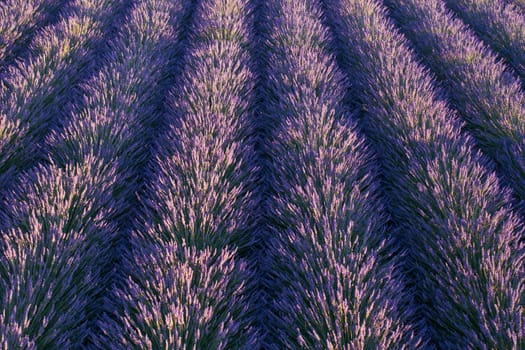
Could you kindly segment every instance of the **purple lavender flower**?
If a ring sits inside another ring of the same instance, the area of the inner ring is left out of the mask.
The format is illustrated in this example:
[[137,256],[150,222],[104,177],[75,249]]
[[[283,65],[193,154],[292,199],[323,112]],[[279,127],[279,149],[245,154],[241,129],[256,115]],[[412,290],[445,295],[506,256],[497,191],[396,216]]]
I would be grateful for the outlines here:
[[461,19],[465,21],[488,45],[502,56],[514,69],[525,83],[525,15],[512,5],[505,4],[505,0],[445,0],[447,6],[457,13]]
[[403,287],[394,265],[399,262],[400,255],[392,257],[392,239],[386,231],[387,219],[378,190],[374,160],[357,131],[351,116],[343,106],[346,84],[329,51],[332,41],[321,21],[320,4],[315,0],[298,3],[286,0],[268,3],[268,15],[273,29],[267,44],[269,55],[268,113],[279,116],[279,124],[272,138],[271,154],[273,161],[273,204],[272,208],[273,264],[270,269],[272,296],[270,326],[270,343],[264,348],[281,349],[315,349],[414,348],[418,345],[404,320],[410,312],[403,304]]
[[108,0],[86,1],[76,0],[69,4],[58,24],[43,29],[32,41],[31,49],[34,53],[29,59],[7,68],[6,75],[0,82],[0,125],[6,126],[7,132],[0,135],[0,187],[4,192],[20,173],[46,157],[46,149],[43,145],[45,136],[63,124],[71,110],[79,84],[91,70],[94,59],[94,53],[104,29],[109,23],[120,3]]
[[226,247],[219,251],[210,247],[202,249],[184,243],[181,245],[175,242],[157,242],[153,246],[136,248],[135,252],[134,267],[140,274],[137,279],[130,277],[126,288],[118,291],[116,297],[121,298],[125,305],[125,314],[123,318],[123,329],[116,329],[114,324],[107,322],[101,326],[109,334],[106,339],[102,338],[98,345],[102,348],[112,343],[116,348],[129,349],[153,349],[157,348],[196,349],[206,348],[221,349],[257,348],[254,343],[246,345],[246,323],[238,320],[248,312],[244,299],[245,280],[249,277],[244,264],[240,263],[235,252]]
[[96,170],[105,164],[102,160],[91,157],[83,163],[61,168],[41,168],[24,176],[23,183],[16,192],[10,194],[9,201],[12,205],[12,226],[3,232],[0,241],[0,331],[0,343],[7,349],[18,349],[23,344],[32,345],[38,348],[79,348],[85,336],[87,322],[95,305],[90,304],[101,290],[100,276],[102,267],[101,258],[107,255],[110,247],[107,243],[115,233],[115,229],[106,218],[112,216],[113,201],[110,190],[116,178],[111,168],[102,180]]
[[249,63],[249,26],[250,10],[245,1],[235,0],[218,0],[199,3],[193,16],[184,72],[171,96],[165,122],[167,131],[158,141],[159,152],[152,165],[154,181],[148,185],[143,198],[143,212],[131,238],[132,252],[125,257],[129,280],[127,284],[117,289],[116,294],[125,304],[123,313],[118,315],[121,324],[114,324],[109,317],[100,324],[107,337],[99,339],[100,344],[114,343],[118,348],[204,348],[223,349],[256,348],[256,331],[253,326],[254,311],[249,308],[247,286],[253,278],[245,255],[252,242],[253,221],[251,217],[255,204],[250,186],[255,166],[248,161],[253,153],[250,132],[250,110],[253,97],[254,79]]
[[523,333],[524,307],[520,304],[524,293],[524,250],[518,239],[523,233],[519,218],[511,211],[509,191],[499,184],[486,159],[474,150],[471,138],[461,132],[462,125],[435,92],[432,79],[416,61],[406,42],[387,19],[385,9],[374,0],[325,0],[326,12],[338,39],[342,64],[354,84],[354,94],[360,100],[363,112],[361,123],[365,134],[372,140],[381,160],[385,188],[391,213],[400,239],[408,249],[406,272],[412,279],[414,301],[420,305],[413,322],[420,322],[431,345],[449,349],[484,348],[521,348],[525,347]]
[[48,17],[58,10],[64,4],[64,0],[7,0],[4,2],[0,2],[0,72],[5,68],[4,65],[15,57],[18,49],[25,46],[35,32],[46,24]]
[[[117,0],[0,0],[0,349],[76,349],[81,348],[174,349],[525,349],[525,228],[517,212],[525,213],[525,96],[517,75],[525,77],[522,30],[525,12],[524,0],[272,0]],[[387,17],[392,16],[409,43]],[[439,90],[431,76],[437,74]]]
[[506,2],[514,5],[520,10],[522,10],[522,13],[525,13],[525,0],[506,0]]
[[[75,108],[72,118],[63,130],[52,132],[48,139],[49,164],[34,171],[34,175],[28,176],[10,198],[10,228],[0,241],[6,252],[0,261],[2,281],[6,294],[2,296],[0,313],[8,330],[5,342],[13,344],[24,339],[38,347],[73,348],[95,343],[100,335],[97,322],[106,314],[113,311],[112,295],[109,291],[111,284],[118,281],[112,266],[118,259],[122,229],[120,224],[129,207],[128,199],[137,191],[136,183],[130,180],[134,175],[133,162],[142,156],[144,127],[159,109],[160,102],[156,96],[158,88],[172,61],[176,43],[175,27],[180,21],[185,6],[159,1],[142,1],[135,7],[118,36],[109,46],[102,68],[82,89],[85,93],[84,102]],[[93,15],[110,14],[112,10],[92,8]],[[26,336],[17,340],[19,334]]]
[[525,151],[525,97],[518,80],[509,75],[505,67],[459,20],[454,18],[441,2],[429,1],[420,1],[405,0],[401,1],[386,1],[391,7],[391,12],[423,57],[424,61],[443,81],[453,104],[467,123],[468,128],[482,150],[495,162],[504,179],[514,190],[521,201],[525,201],[525,159],[523,155]]

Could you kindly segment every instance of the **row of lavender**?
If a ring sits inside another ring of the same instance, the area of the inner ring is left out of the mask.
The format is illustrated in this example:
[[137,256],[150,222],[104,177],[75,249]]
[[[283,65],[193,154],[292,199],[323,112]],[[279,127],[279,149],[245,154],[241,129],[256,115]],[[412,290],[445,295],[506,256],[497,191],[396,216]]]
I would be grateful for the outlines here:
[[[97,193],[105,189],[91,177],[91,169],[71,165],[60,167],[53,157],[47,160],[47,154],[52,148],[51,135],[64,126],[76,107],[72,102],[81,94],[81,83],[95,72],[104,35],[110,35],[111,21],[121,10],[122,2],[102,1],[89,2],[78,0],[68,3],[57,23],[38,33],[31,43],[31,58],[6,68],[1,84],[1,117],[2,123],[0,173],[2,192],[2,224],[0,276],[1,326],[0,344],[6,349],[66,346],[83,340],[87,317],[98,306],[89,299],[98,292],[100,286],[95,282],[97,277],[97,253],[106,245],[101,239],[106,228],[93,220],[101,210],[93,202],[112,202],[108,194],[101,196]],[[44,16],[42,3],[27,14],[28,18]],[[84,232],[94,232],[103,234],[88,243]],[[40,163],[44,166],[32,170],[21,177],[21,173]],[[13,1],[6,5],[21,6]],[[95,194],[91,187],[97,187]]]
[[[9,65],[35,30],[49,22],[60,3],[34,0],[34,6],[1,13],[16,20],[0,33],[7,70],[1,86],[2,144],[0,173],[4,198],[0,261],[0,345],[4,348],[141,348],[333,348],[525,348],[524,273],[523,229],[511,206],[525,199],[523,96],[519,81],[440,1],[386,0],[391,12],[374,0],[272,1],[260,7],[258,1],[238,0],[189,1],[145,0],[111,2],[67,0],[59,22],[34,35],[30,59]],[[451,7],[469,23],[486,43],[503,55],[520,75],[519,32],[482,0],[475,0]],[[388,18],[391,14],[425,63],[446,84],[439,90]],[[441,96],[448,96],[474,139],[461,131],[463,125]],[[257,16],[263,16],[272,32],[258,33]],[[110,21],[126,17],[116,35]],[[264,38],[262,50],[253,48],[258,36]],[[523,20],[517,8],[501,6]],[[500,185],[497,175],[512,187],[513,192]],[[267,75],[257,73],[260,63],[267,67]],[[502,38],[488,34],[507,32]]]
[[[423,60],[444,84],[444,92],[461,117],[466,121],[468,130],[484,153],[496,162],[497,169],[506,183],[512,187],[518,200],[518,205],[522,207],[525,196],[525,95],[520,85],[520,81],[509,72],[504,64],[459,20],[441,3],[430,1],[419,1],[407,0],[397,1],[387,0],[392,15],[399,24],[403,32],[412,42]],[[513,20],[514,23],[522,22],[521,31],[525,28],[525,17],[514,14],[520,20]],[[525,48],[525,41],[508,45]],[[496,29],[492,28],[495,33],[499,33],[506,38],[513,38]],[[525,68],[525,55],[520,63],[515,64]],[[511,50],[511,57],[520,50]],[[478,7],[488,2],[478,1]],[[499,23],[510,30],[512,26]],[[487,18],[478,13],[477,18]],[[502,13],[495,9],[491,13]]]
[[7,0],[4,2],[0,3],[0,17],[2,20],[0,23],[0,73],[6,64],[13,61],[19,55],[21,50],[27,46],[28,42],[36,31],[50,23],[54,14],[67,2],[63,0]]
[[507,4],[502,0],[463,0],[455,1],[447,0],[446,4],[459,15],[461,19],[473,29],[485,43],[502,56],[505,60],[516,72],[525,83],[525,16],[512,4]]
[[273,29],[267,44],[268,64],[272,68],[268,78],[268,113],[279,118],[270,141],[272,145],[273,174],[272,239],[272,265],[267,283],[274,288],[269,306],[271,331],[268,348],[283,349],[337,349],[392,348],[400,344],[407,348],[414,348],[417,344],[403,317],[408,314],[407,306],[403,305],[402,282],[394,267],[402,260],[400,255],[394,256],[392,238],[387,232],[387,216],[378,190],[377,171],[372,155],[357,131],[354,117],[343,103],[347,83],[329,51],[333,41],[321,20],[321,4],[315,0],[300,3],[286,0],[273,2],[267,6],[270,25]]
[[[31,42],[32,57],[17,64],[7,65],[2,63],[1,70],[3,74],[0,83],[0,97],[2,102],[1,119],[2,130],[0,146],[0,182],[3,196],[18,174],[27,169],[36,161],[42,160],[46,156],[48,149],[44,144],[45,137],[65,123],[66,115],[71,114],[74,105],[70,102],[76,100],[80,91],[79,86],[94,70],[99,58],[97,54],[100,50],[104,35],[109,35],[110,24],[116,13],[120,11],[119,2],[110,7],[107,1],[98,1],[86,2],[78,0],[70,3],[62,10],[64,14],[59,22],[41,31]],[[9,32],[3,32],[2,41],[9,42]],[[2,23],[10,23],[9,18],[4,18]],[[38,17],[36,13],[29,13],[25,15]],[[23,27],[25,23],[17,23]],[[10,4],[14,6],[21,4]]]
[[[5,201],[6,216],[2,238],[1,339],[2,348],[77,348],[95,343],[100,330],[97,321],[112,310],[110,287],[118,281],[120,255],[125,254],[121,237],[125,230],[126,217],[133,215],[127,205],[139,186],[135,181],[136,165],[145,154],[144,135],[160,104],[157,91],[172,64],[169,53],[175,54],[177,16],[184,15],[185,7],[160,1],[136,1],[126,24],[107,48],[103,47],[113,35],[112,24],[119,22],[129,2],[78,0],[69,5],[60,22],[37,36],[33,42],[41,44],[42,54],[12,69],[5,81],[3,105],[7,120],[16,124],[13,150],[5,164],[10,180],[34,161],[42,164],[16,180],[11,193]],[[104,57],[96,59],[96,52],[105,52]]]
[[384,177],[383,182],[398,239],[408,251],[405,267],[411,294],[416,304],[416,320],[421,322],[418,328],[430,343],[438,348],[519,348],[523,346],[523,308],[519,305],[523,294],[523,251],[519,244],[521,225],[510,209],[508,192],[500,186],[489,162],[476,151],[471,138],[460,132],[461,125],[433,88],[432,81],[410,51],[405,41],[387,20],[385,10],[372,0],[329,0],[326,4],[329,21],[338,35],[341,65],[354,81],[355,95],[361,102],[364,108],[362,119],[363,130],[375,146],[379,155]]
[[256,206],[256,166],[250,159],[254,153],[252,112],[254,99],[255,77],[250,64],[251,14],[246,0],[212,0],[198,2],[188,30],[189,34],[182,72],[167,101],[168,108],[163,117],[165,130],[156,142],[159,151],[151,165],[152,180],[141,199],[143,211],[132,233],[132,249],[125,262],[129,277],[127,283],[116,290],[116,295],[124,303],[122,312],[118,311],[104,322],[104,336],[100,341],[101,348],[108,343],[124,349],[253,349],[258,347],[259,333],[255,326],[256,314],[253,285],[255,277],[248,252],[253,240],[250,234],[254,229]]

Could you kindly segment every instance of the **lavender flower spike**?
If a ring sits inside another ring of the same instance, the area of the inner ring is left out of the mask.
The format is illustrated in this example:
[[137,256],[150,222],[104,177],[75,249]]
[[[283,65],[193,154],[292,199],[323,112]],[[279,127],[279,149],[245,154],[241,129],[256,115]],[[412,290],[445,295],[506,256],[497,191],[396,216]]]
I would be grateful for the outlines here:
[[354,121],[342,103],[345,94],[346,82],[328,50],[333,41],[321,21],[321,9],[318,0],[309,0],[298,3],[290,0],[282,0],[267,5],[272,31],[267,46],[269,56],[268,113],[279,116],[270,151],[273,161],[273,173],[272,240],[273,265],[269,269],[272,294],[270,326],[272,335],[265,349],[414,349],[419,345],[413,330],[406,322],[411,311],[404,302],[403,285],[395,265],[400,262],[401,252],[394,252],[392,238],[387,231],[387,219],[378,189],[377,169],[374,158],[356,129]]
[[513,4],[518,8],[525,14],[525,0],[506,0],[507,3],[509,3]]
[[246,0],[213,0],[198,3],[190,27],[189,47],[185,59],[184,72],[173,92],[165,118],[167,133],[159,138],[159,152],[152,165],[154,182],[148,185],[142,200],[143,212],[131,238],[132,253],[125,257],[129,279],[127,285],[117,289],[116,296],[126,302],[123,314],[117,314],[120,324],[113,324],[110,317],[101,326],[107,337],[99,344],[110,343],[121,349],[183,348],[188,349],[253,349],[258,347],[257,331],[254,326],[255,312],[250,306],[248,292],[253,279],[249,258],[246,253],[252,243],[255,201],[251,186],[256,168],[248,161],[253,153],[250,120],[254,86],[254,76],[249,65],[250,23],[251,13]]
[[340,62],[355,85],[354,94],[361,101],[363,112],[361,123],[365,134],[372,140],[380,158],[390,211],[400,239],[408,250],[406,272],[412,281],[414,302],[418,305],[413,322],[423,322],[425,337],[431,347],[447,349],[521,349],[525,347],[523,332],[524,308],[522,303],[525,292],[524,248],[519,239],[523,232],[522,224],[512,210],[509,191],[501,186],[487,159],[474,149],[472,138],[460,132],[462,125],[436,93],[430,76],[417,62],[407,43],[386,17],[386,10],[375,0],[324,0],[327,18],[332,24],[340,46]]
[[525,87],[525,14],[521,12],[512,5],[505,4],[505,0],[445,0],[446,4],[450,8],[483,39],[484,42],[503,57],[518,74],[521,78]]
[[49,15],[57,11],[63,4],[65,0],[8,0],[4,2],[0,2],[0,73],[4,70],[6,64],[16,57],[16,53],[20,48],[24,47],[36,31],[44,25]]

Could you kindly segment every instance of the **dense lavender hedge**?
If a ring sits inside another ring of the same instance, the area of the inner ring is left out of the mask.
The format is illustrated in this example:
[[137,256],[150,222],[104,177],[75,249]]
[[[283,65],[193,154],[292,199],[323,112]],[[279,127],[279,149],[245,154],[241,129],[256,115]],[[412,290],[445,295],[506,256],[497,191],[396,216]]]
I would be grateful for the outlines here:
[[[510,0],[270,0],[0,0],[0,349],[418,349],[525,349],[525,272],[524,227],[517,213],[525,202],[525,96],[515,72],[522,74],[523,16]],[[436,89],[431,74],[436,73],[441,89]],[[452,14],[452,10],[475,30],[471,30]],[[390,15],[410,42],[397,32]],[[464,122],[446,105],[448,99]],[[507,67],[494,51],[513,65]]]
[[392,15],[401,25],[403,32],[410,38],[425,62],[442,80],[453,104],[467,123],[467,129],[473,136],[484,153],[494,160],[507,183],[512,187],[520,200],[525,201],[525,95],[521,89],[519,81],[506,72],[506,68],[459,20],[454,18],[444,4],[433,1],[395,0],[386,0],[390,6]]
[[[102,291],[100,276],[103,267],[100,260],[109,253],[108,241],[115,233],[115,229],[106,219],[113,214],[112,209],[115,204],[110,191],[116,180],[114,169],[92,155],[81,164],[73,164],[64,168],[42,168],[25,176],[23,184],[9,199],[12,204],[12,228],[3,231],[0,240],[0,345],[1,349],[66,349],[79,348],[86,335],[87,321],[92,315],[94,296]],[[105,168],[106,172],[104,179],[100,175],[100,168]]]
[[253,189],[255,166],[249,159],[254,154],[251,133],[251,104],[254,88],[254,76],[250,68],[251,17],[250,8],[245,0],[215,0],[199,2],[191,29],[184,73],[173,92],[165,118],[167,132],[159,141],[159,152],[152,166],[154,173],[153,180],[143,198],[144,212],[138,223],[132,239],[132,252],[126,260],[130,274],[128,284],[117,291],[117,296],[126,303],[124,313],[115,316],[120,318],[120,325],[108,320],[104,327],[108,342],[122,349],[158,349],[162,348],[213,349],[257,349],[258,333],[254,327],[255,315],[248,296],[252,277],[250,262],[245,255],[251,245],[256,202]]
[[517,7],[522,10],[525,15],[525,0],[509,0],[506,2],[509,2],[513,4]]
[[0,135],[0,197],[4,197],[5,189],[9,187],[17,175],[45,157],[47,151],[43,146],[45,136],[65,122],[78,98],[79,85],[94,68],[96,52],[100,47],[102,36],[110,25],[119,9],[121,1],[97,0],[89,1],[75,0],[68,5],[58,23],[41,31],[32,41],[31,48],[34,54],[25,61],[9,67],[0,84],[0,125],[3,131]]
[[4,70],[5,64],[13,59],[20,48],[25,47],[35,31],[45,25],[49,16],[55,12],[64,4],[66,0],[7,0],[4,2],[0,2],[0,72]]
[[[118,240],[122,234],[121,220],[132,211],[129,207],[130,198],[137,189],[134,180],[134,164],[146,153],[144,144],[146,125],[155,117],[160,103],[157,96],[159,86],[173,63],[179,23],[185,9],[182,5],[161,0],[137,2],[117,39],[110,43],[101,71],[86,83],[84,102],[74,112],[71,120],[64,130],[49,137],[51,165],[41,168],[28,178],[9,200],[13,207],[12,226],[3,243],[8,253],[2,256],[2,286],[6,290],[1,295],[5,326],[16,330],[9,341],[22,341],[21,335],[37,345],[55,348],[76,348],[84,343],[97,342],[100,335],[97,320],[114,309],[114,297],[108,291],[111,284],[118,281],[118,272],[112,271],[120,253]],[[47,320],[45,333],[39,329],[42,320]],[[35,314],[32,305],[43,305]],[[42,297],[42,290],[50,292]]]
[[375,0],[326,0],[327,15],[339,39],[341,63],[355,85],[355,93],[362,101],[364,112],[362,123],[365,132],[374,143],[381,160],[390,211],[399,228],[399,237],[408,249],[407,273],[413,277],[414,299],[419,305],[418,314],[431,345],[449,349],[483,348],[516,349],[524,347],[523,327],[524,311],[522,300],[524,293],[523,247],[519,245],[518,239],[522,232],[517,216],[510,211],[508,191],[501,187],[495,175],[487,167],[487,161],[474,150],[471,139],[460,133],[461,124],[436,94],[429,76],[417,63],[407,44],[387,19],[385,11]]
[[402,302],[402,282],[393,267],[402,255],[386,257],[392,253],[392,238],[387,230],[387,220],[378,191],[376,170],[373,159],[349,114],[342,105],[346,84],[328,49],[331,45],[330,38],[320,19],[321,13],[318,1],[312,0],[299,3],[289,0],[268,3],[268,18],[273,29],[267,45],[269,54],[268,113],[279,116],[278,125],[272,138],[271,155],[274,164],[273,171],[272,241],[273,265],[269,268],[272,293],[270,327],[274,339],[264,348],[285,349],[365,349],[416,348],[416,343],[403,319],[409,311]]
[[457,13],[470,27],[474,29],[479,36],[508,62],[525,82],[525,15],[511,5],[506,4],[503,0],[446,0],[447,5]]

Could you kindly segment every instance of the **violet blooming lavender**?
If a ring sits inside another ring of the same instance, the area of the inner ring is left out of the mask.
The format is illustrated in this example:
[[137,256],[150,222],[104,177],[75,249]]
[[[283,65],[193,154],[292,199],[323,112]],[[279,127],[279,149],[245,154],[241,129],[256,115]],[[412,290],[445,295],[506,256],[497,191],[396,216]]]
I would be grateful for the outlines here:
[[32,41],[31,48],[33,54],[25,61],[9,67],[0,84],[0,126],[3,130],[0,134],[0,188],[3,196],[15,177],[23,171],[45,158],[46,152],[43,146],[45,136],[65,122],[76,100],[79,85],[90,71],[95,60],[95,53],[104,31],[111,23],[122,1],[98,0],[89,1],[75,0],[67,5],[60,22],[41,31]]
[[391,8],[391,13],[423,58],[424,62],[431,68],[442,81],[450,99],[462,118],[467,122],[467,128],[485,154],[495,161],[498,169],[508,185],[512,187],[522,203],[525,199],[525,96],[518,80],[506,72],[506,68],[489,49],[485,47],[461,21],[453,17],[441,1],[387,0]]
[[521,12],[525,14],[525,0],[506,0],[508,4],[509,3],[513,4],[519,9],[523,11]]
[[35,32],[37,30],[46,24],[46,20],[64,4],[65,0],[7,0],[4,2],[0,2],[0,72],[5,68],[5,64],[13,59],[18,49],[25,46]]
[[338,39],[341,63],[354,85],[354,94],[361,101],[363,114],[360,120],[365,134],[371,139],[380,158],[389,208],[400,239],[408,249],[406,271],[412,282],[414,301],[419,305],[413,321],[420,326],[431,346],[447,349],[520,349],[525,347],[523,296],[525,292],[524,250],[519,241],[523,226],[511,209],[509,191],[500,185],[496,176],[490,169],[487,160],[474,149],[472,138],[460,132],[462,125],[435,92],[432,79],[417,62],[407,43],[387,19],[385,9],[374,0],[324,0],[327,17]]
[[249,49],[251,34],[251,10],[245,0],[214,0],[198,2],[192,18],[183,74],[173,91],[165,118],[166,132],[158,141],[159,152],[151,166],[155,174],[142,199],[145,208],[131,239],[132,253],[126,256],[127,270],[130,274],[127,285],[116,290],[116,296],[125,303],[125,311],[114,316],[120,318],[120,326],[109,319],[102,326],[107,337],[100,342],[124,349],[257,349],[257,330],[253,327],[256,310],[250,307],[249,293],[252,276],[249,258],[245,256],[252,243],[255,202],[252,185],[255,167],[249,160],[253,153],[251,130],[251,114],[254,86],[254,75],[251,71]]
[[[86,323],[93,307],[94,295],[101,293],[100,274],[102,269],[101,258],[107,255],[110,247],[107,243],[116,231],[106,218],[112,215],[113,200],[111,194],[111,186],[115,181],[114,171],[101,160],[92,156],[83,164],[75,164],[62,168],[40,168],[25,175],[21,186],[9,196],[13,223],[10,229],[2,231],[0,238],[0,347],[7,350],[16,349],[66,349],[79,348],[86,335]],[[99,169],[105,167],[107,172],[104,179],[100,178]]]
[[415,349],[418,345],[410,328],[405,322],[410,311],[404,302],[402,281],[394,265],[399,262],[402,252],[393,250],[392,237],[387,230],[387,219],[378,189],[374,159],[357,130],[351,114],[343,106],[346,82],[329,51],[332,41],[321,21],[320,3],[316,0],[298,2],[283,0],[267,4],[272,31],[267,46],[269,54],[268,113],[278,116],[278,126],[273,135],[270,153],[273,163],[273,173],[272,240],[273,265],[269,268],[271,297],[270,340],[265,349]]
[[1,282],[0,316],[7,333],[2,341],[9,344],[8,349],[16,349],[18,344],[25,342],[44,348],[68,349],[96,343],[100,337],[99,320],[114,309],[113,295],[109,291],[111,284],[118,282],[118,272],[112,271],[122,251],[118,251],[123,233],[121,222],[130,216],[129,199],[138,188],[133,180],[135,161],[145,156],[145,125],[154,119],[161,103],[157,97],[159,87],[173,62],[180,20],[186,8],[181,4],[162,0],[138,1],[117,38],[110,43],[100,72],[92,77],[83,88],[85,94],[83,103],[76,107],[69,124],[61,131],[52,133],[48,140],[50,145],[49,164],[34,171],[34,175],[28,177],[9,199],[12,212],[10,220],[12,226],[5,237],[0,238],[4,253],[0,259]]
[[516,9],[515,6],[506,4],[503,0],[445,0],[446,4],[450,8],[483,39],[484,42],[497,52],[511,65],[525,84],[525,14]]

